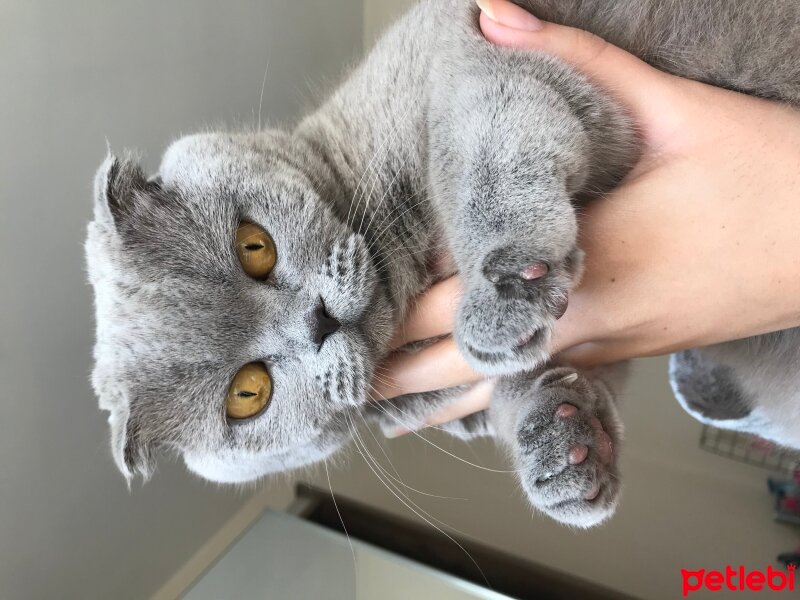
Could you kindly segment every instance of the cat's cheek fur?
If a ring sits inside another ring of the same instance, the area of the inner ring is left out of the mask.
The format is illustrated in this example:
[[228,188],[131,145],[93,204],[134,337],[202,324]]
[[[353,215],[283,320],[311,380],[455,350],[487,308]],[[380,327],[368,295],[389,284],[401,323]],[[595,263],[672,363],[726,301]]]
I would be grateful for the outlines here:
[[184,451],[183,456],[184,462],[190,471],[207,480],[223,484],[242,484],[252,482],[272,474],[289,472],[327,460],[351,438],[348,427],[337,426],[330,429],[316,438],[305,443],[294,445],[291,449],[280,452],[269,450],[244,450],[240,448],[229,448],[212,452],[194,451]]

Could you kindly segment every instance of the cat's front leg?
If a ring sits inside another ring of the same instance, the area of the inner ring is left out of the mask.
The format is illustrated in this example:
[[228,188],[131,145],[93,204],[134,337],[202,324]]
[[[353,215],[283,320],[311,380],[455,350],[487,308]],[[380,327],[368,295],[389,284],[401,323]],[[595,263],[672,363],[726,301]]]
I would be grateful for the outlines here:
[[476,370],[489,374],[513,373],[543,362],[548,358],[553,325],[566,309],[569,292],[581,277],[583,256],[577,244],[578,225],[575,204],[618,183],[635,157],[635,141],[624,113],[580,76],[548,58],[494,47],[482,40],[466,40],[467,49],[443,58],[432,96],[429,120],[429,169],[433,195],[463,282],[464,291],[456,318],[455,337],[461,350]]
[[[439,421],[436,417],[439,411],[456,402],[470,389],[469,384],[452,388],[407,395],[372,403],[366,407],[365,416],[371,422],[377,423],[386,437],[394,437],[403,433],[417,431],[428,427],[432,421]],[[437,425],[436,428],[464,440],[492,436],[494,432],[486,410],[482,410],[459,419]]]

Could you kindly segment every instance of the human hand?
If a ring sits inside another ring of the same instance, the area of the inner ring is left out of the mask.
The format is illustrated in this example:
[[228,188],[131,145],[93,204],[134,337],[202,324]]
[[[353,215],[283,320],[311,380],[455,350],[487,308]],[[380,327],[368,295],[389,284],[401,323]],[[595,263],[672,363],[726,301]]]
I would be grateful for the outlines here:
[[[539,21],[520,8],[503,0],[482,0],[481,28],[487,40],[497,44],[553,54],[580,70],[628,109],[641,133],[644,154],[632,172],[612,194],[589,205],[581,217],[580,245],[586,251],[586,271],[580,286],[571,293],[569,308],[555,328],[552,352],[576,366],[588,366],[696,347],[800,325],[800,255],[796,231],[800,231],[800,203],[795,194],[800,185],[800,114],[790,107],[666,74],[585,31]],[[452,338],[446,338],[416,354],[395,354],[379,369],[376,396],[385,397],[444,388],[480,380],[459,354]],[[397,335],[396,345],[450,333],[460,288],[457,277],[439,283],[418,300]],[[482,384],[429,423],[442,423],[487,407],[492,385]]]

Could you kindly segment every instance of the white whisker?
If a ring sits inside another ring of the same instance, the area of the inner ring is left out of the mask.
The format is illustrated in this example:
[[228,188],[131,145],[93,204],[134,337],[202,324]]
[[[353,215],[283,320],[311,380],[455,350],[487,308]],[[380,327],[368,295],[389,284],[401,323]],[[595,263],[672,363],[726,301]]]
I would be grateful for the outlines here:
[[[389,492],[408,509],[414,514],[447,538],[457,546],[470,560],[479,572],[486,583],[490,585],[485,575],[480,567],[470,553],[459,542],[440,527],[436,525],[433,521],[435,521],[449,527],[462,535],[466,535],[462,532],[460,532],[438,520],[403,494],[405,498],[401,497],[402,492],[398,489],[396,493],[394,484],[385,481],[379,474],[367,458],[365,454],[359,450],[360,453],[367,463],[367,465],[384,485]],[[353,438],[357,445],[363,442],[359,436]],[[350,416],[346,414],[347,419]],[[355,427],[353,426],[354,433]]]
[[[493,473],[512,474],[520,473],[522,470],[507,470],[495,469],[479,465],[466,460],[448,451],[422,436],[417,431],[411,430],[408,435],[414,435],[445,454],[459,461],[478,469]],[[402,422],[396,417],[382,407],[380,406],[380,402],[375,402],[374,405],[384,412],[388,416],[402,425]]]
[[454,497],[438,495],[422,491],[412,487],[401,480],[398,472],[385,450],[378,439],[372,431],[364,416],[361,412],[357,413],[365,424],[367,430],[384,456],[397,477],[392,476],[388,471],[384,470],[384,474],[400,485],[411,491],[425,496],[439,499],[456,500],[467,500],[466,498]]
[[262,81],[259,103],[258,118],[257,131],[260,132],[261,130],[261,120],[263,100],[266,79],[269,66],[269,61],[268,59],[265,69]]
[[332,485],[328,468],[327,458],[324,462],[325,471],[333,503],[337,514],[342,525],[343,529],[348,541],[353,559],[354,573],[357,580],[357,562],[353,544],[350,537],[338,506],[332,487]]

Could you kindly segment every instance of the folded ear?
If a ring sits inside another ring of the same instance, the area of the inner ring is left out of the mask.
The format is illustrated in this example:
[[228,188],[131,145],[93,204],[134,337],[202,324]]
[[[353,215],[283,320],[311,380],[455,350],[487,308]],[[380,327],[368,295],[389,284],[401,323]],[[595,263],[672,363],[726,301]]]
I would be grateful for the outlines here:
[[94,190],[95,202],[94,210],[96,219],[110,224],[114,226],[119,226],[122,220],[131,213],[137,196],[146,191],[149,187],[158,185],[153,182],[148,182],[137,160],[130,156],[120,159],[109,153],[96,174]]
[[148,437],[147,432],[143,430],[135,416],[131,416],[128,407],[116,406],[110,410],[110,414],[108,419],[111,431],[111,447],[114,460],[118,468],[125,478],[129,487],[134,477],[139,475],[147,482],[154,470],[154,450],[153,445]]

